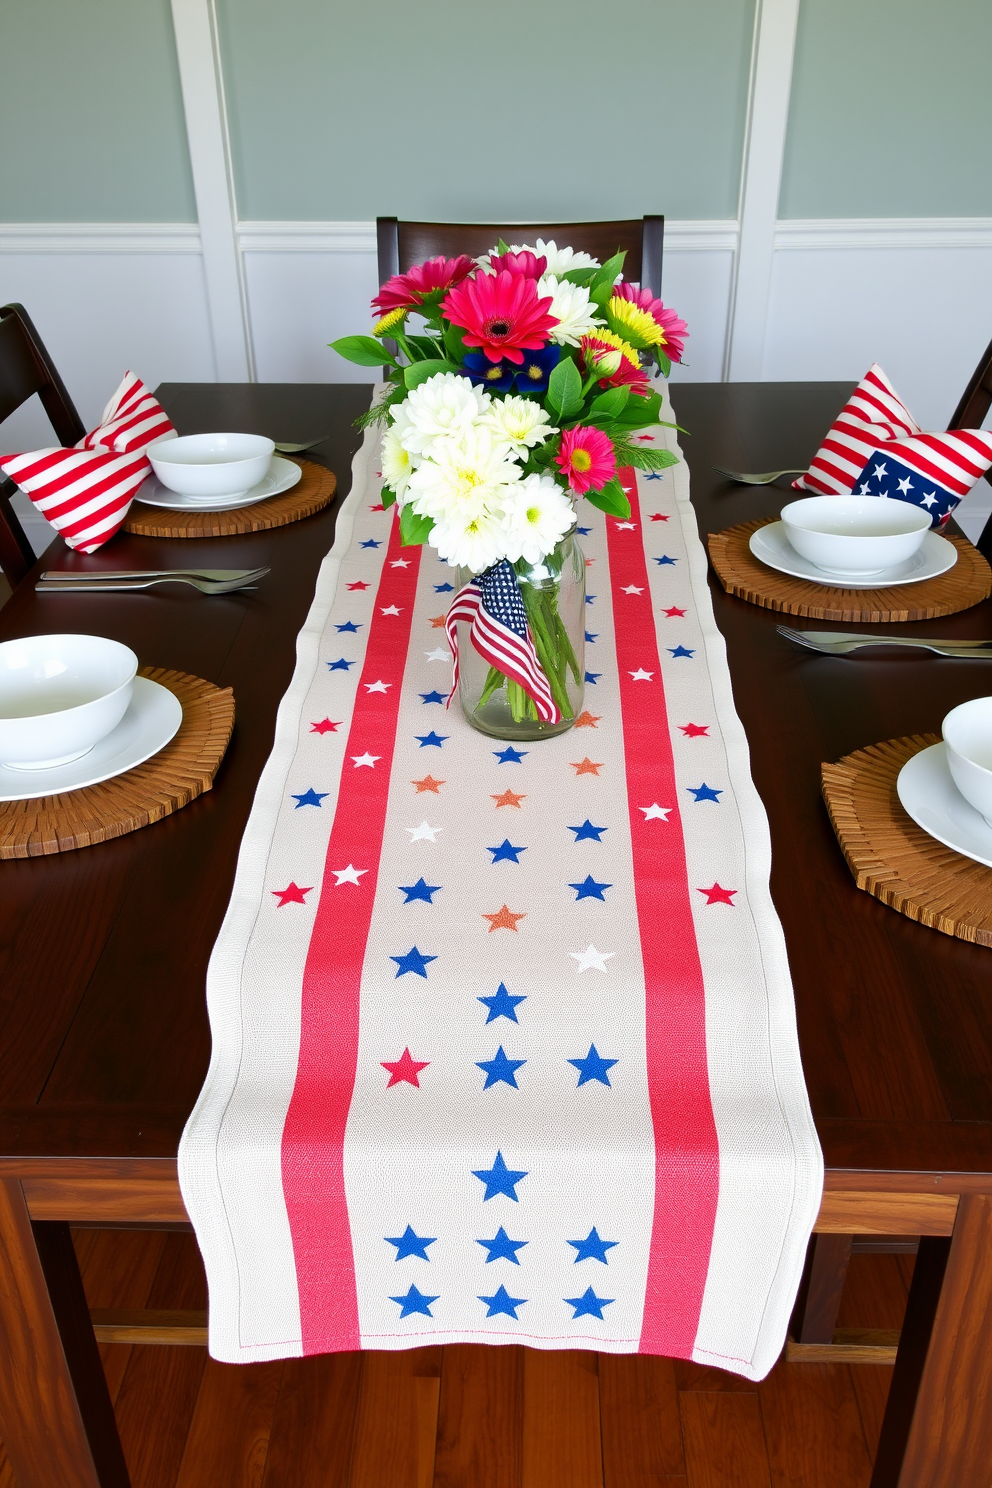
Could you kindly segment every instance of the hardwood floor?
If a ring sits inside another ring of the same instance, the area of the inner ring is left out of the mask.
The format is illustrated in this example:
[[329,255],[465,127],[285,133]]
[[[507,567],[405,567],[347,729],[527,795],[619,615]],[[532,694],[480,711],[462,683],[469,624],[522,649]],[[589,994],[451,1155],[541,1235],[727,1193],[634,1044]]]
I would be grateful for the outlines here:
[[[100,1346],[134,1488],[867,1488],[892,1370],[875,1366],[779,1364],[761,1384],[681,1360],[466,1346],[326,1357],[238,1367],[215,1364],[203,1349],[114,1345]],[[74,1238],[91,1307],[199,1309],[205,1306],[205,1283],[194,1240],[186,1234],[79,1231]],[[912,1256],[855,1256],[839,1319],[841,1326],[899,1327],[905,1306]],[[17,1487],[0,1450],[0,1488]]]

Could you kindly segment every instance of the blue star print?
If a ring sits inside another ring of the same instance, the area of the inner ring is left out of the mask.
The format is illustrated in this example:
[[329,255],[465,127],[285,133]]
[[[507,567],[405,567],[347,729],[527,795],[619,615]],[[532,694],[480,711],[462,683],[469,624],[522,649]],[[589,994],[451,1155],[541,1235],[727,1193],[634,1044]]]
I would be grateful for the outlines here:
[[426,966],[438,956],[422,954],[415,945],[409,952],[399,956],[392,956],[388,958],[395,961],[398,967],[396,978],[409,973],[417,974],[425,979],[427,978]]
[[587,683],[595,685],[602,674],[600,673],[592,673],[587,671],[585,674],[585,680]]
[[521,761],[529,751],[519,751],[509,746],[501,751],[493,751],[494,757],[501,763],[512,762],[516,763]]
[[432,746],[442,748],[443,744],[450,736],[440,736],[433,730],[424,736],[417,736],[421,748]]
[[605,901],[604,891],[613,886],[609,883],[598,883],[588,874],[586,879],[577,883],[571,883],[567,885],[576,891],[576,902],[588,898],[594,898],[601,901]]
[[694,649],[688,649],[680,645],[675,648],[666,648],[674,658],[691,658],[694,654]]
[[585,597],[585,601],[587,605],[593,604],[596,597],[595,595],[587,594]]
[[506,988],[505,984],[501,982],[496,993],[490,996],[480,996],[476,999],[488,1008],[487,1024],[503,1016],[514,1023],[519,1023],[515,1008],[527,998],[523,995],[511,995]]
[[648,472],[645,478],[648,480],[661,480],[663,477],[661,472]]
[[435,1242],[436,1237],[419,1237],[408,1223],[402,1236],[396,1237],[384,1237],[386,1242],[396,1247],[397,1252],[394,1260],[398,1261],[413,1256],[429,1262],[430,1258],[427,1254],[427,1247]]
[[670,565],[676,565],[677,560],[667,555],[662,555],[661,557],[657,557],[654,561],[661,566]]
[[431,704],[433,703],[444,704],[445,700],[445,695],[439,691],[434,691],[422,693],[420,695],[424,704]]
[[380,541],[370,539],[361,542],[359,546],[364,549],[372,548],[376,548],[381,545]]
[[618,1242],[613,1242],[602,1239],[594,1225],[587,1237],[583,1240],[570,1240],[565,1242],[576,1249],[575,1263],[588,1259],[594,1259],[608,1265],[607,1250],[614,1247]]
[[318,793],[312,787],[304,793],[300,794],[293,793],[296,804],[295,810],[307,806],[321,807],[322,801],[330,793]]
[[487,1318],[502,1315],[506,1315],[517,1321],[516,1308],[525,1303],[528,1299],[510,1297],[505,1288],[502,1284],[493,1296],[479,1296],[479,1300],[487,1305]]
[[508,861],[514,863],[519,863],[519,853],[528,849],[523,846],[513,846],[507,837],[500,845],[486,848],[486,850],[493,854],[492,864],[502,861]]
[[493,1166],[490,1170],[472,1170],[473,1175],[485,1184],[483,1203],[498,1195],[503,1195],[519,1203],[515,1190],[518,1183],[529,1173],[525,1170],[511,1170],[507,1168],[501,1152],[498,1150]]
[[516,1071],[525,1064],[526,1060],[510,1060],[501,1045],[491,1061],[476,1061],[477,1066],[486,1073],[486,1079],[483,1089],[487,1090],[496,1083],[505,1083],[517,1090]]
[[357,633],[361,625],[350,621],[340,624],[336,624],[335,628],[339,632],[344,632]]
[[585,633],[585,641],[590,644],[596,641],[599,633],[591,633],[587,631]]
[[408,886],[397,886],[406,896],[404,903],[408,904],[415,901],[420,900],[432,905],[433,903],[432,895],[443,886],[429,886],[422,877],[415,884]]
[[506,1233],[505,1229],[501,1226],[492,1240],[478,1239],[476,1243],[487,1249],[488,1253],[486,1260],[487,1265],[499,1259],[506,1259],[519,1266],[520,1262],[516,1252],[529,1243],[525,1241],[513,1241]]
[[718,803],[718,798],[724,791],[719,788],[712,788],[703,782],[699,788],[688,787],[687,790],[694,795],[694,798],[697,803],[704,801],[712,801]]
[[605,1059],[598,1052],[595,1045],[591,1044],[587,1057],[567,1060],[579,1071],[578,1088],[591,1081],[596,1081],[612,1088],[607,1071],[617,1063],[618,1059]]
[[616,1300],[597,1296],[590,1286],[581,1297],[564,1299],[566,1303],[574,1309],[573,1321],[587,1315],[603,1320],[603,1308]]
[[602,833],[609,829],[605,826],[599,827],[593,825],[588,818],[579,826],[568,826],[567,829],[575,833],[575,842],[586,840],[601,841]]
[[441,584],[437,584],[433,586],[436,593],[449,592],[453,590],[453,584],[446,582]]
[[591,528],[587,527],[577,527],[576,531],[579,535],[586,536],[591,532]]
[[345,660],[343,657],[335,661],[327,663],[328,669],[333,671],[338,670],[346,671],[356,662]]
[[400,1319],[404,1318],[412,1314],[423,1314],[430,1318],[434,1317],[430,1310],[430,1305],[438,1300],[438,1296],[426,1296],[412,1283],[406,1296],[393,1296],[389,1298],[401,1306]]

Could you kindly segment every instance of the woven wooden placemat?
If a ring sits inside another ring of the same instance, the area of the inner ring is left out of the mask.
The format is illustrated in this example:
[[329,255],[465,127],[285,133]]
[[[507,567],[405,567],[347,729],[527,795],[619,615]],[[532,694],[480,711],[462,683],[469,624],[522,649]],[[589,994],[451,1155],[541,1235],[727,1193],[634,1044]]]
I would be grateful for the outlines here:
[[748,521],[707,538],[711,562],[725,590],[760,607],[821,620],[878,623],[924,620],[959,612],[987,598],[992,590],[992,568],[968,540],[952,536],[947,539],[955,545],[958,555],[956,564],[943,575],[917,583],[881,589],[850,589],[823,585],[782,574],[758,561],[747,546],[751,535],[768,521]]
[[159,753],[130,771],[99,784],[64,794],[22,801],[0,803],[0,859],[26,858],[69,851],[122,836],[159,820],[185,806],[203,792],[209,790],[226,749],[234,723],[234,701],[232,689],[221,689],[200,678],[173,670],[143,667],[139,674],[170,688],[183,706],[183,719],[177,734]]
[[313,462],[302,459],[296,461],[302,471],[302,479],[292,488],[283,494],[237,510],[222,512],[181,512],[145,505],[135,500],[122,529],[133,534],[175,538],[206,538],[237,535],[277,528],[310,516],[327,506],[335,496],[336,474]]
[[901,768],[918,752],[940,741],[931,734],[894,739],[865,748],[822,768],[823,794],[834,830],[858,887],[910,918],[946,934],[992,948],[992,870],[939,843],[912,820],[900,804],[895,786]]

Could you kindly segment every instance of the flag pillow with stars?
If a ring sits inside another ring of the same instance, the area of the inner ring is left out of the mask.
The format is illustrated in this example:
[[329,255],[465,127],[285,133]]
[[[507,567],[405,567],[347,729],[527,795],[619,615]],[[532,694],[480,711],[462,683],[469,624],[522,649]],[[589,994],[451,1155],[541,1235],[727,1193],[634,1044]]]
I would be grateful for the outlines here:
[[874,363],[834,422],[805,475],[793,482],[793,489],[828,495],[843,494],[886,497],[905,501],[929,512],[932,528],[941,527],[961,500],[992,465],[992,432],[972,429],[925,434],[912,417],[880,367]]

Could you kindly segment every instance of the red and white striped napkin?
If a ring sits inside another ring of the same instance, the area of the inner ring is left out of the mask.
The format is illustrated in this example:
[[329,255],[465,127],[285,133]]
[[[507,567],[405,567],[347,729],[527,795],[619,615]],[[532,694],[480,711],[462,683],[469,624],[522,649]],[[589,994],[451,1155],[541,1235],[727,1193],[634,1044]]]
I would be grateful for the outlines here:
[[27,453],[9,455],[0,461],[0,469],[9,475],[71,548],[90,554],[113,536],[125,519],[135,493],[152,468],[144,451],[153,443],[177,432],[155,397],[149,393],[140,378],[129,370],[104,412],[99,426],[87,434],[74,448],[50,447]]

